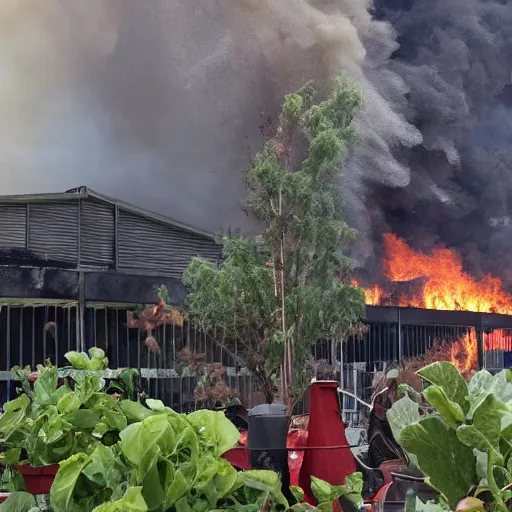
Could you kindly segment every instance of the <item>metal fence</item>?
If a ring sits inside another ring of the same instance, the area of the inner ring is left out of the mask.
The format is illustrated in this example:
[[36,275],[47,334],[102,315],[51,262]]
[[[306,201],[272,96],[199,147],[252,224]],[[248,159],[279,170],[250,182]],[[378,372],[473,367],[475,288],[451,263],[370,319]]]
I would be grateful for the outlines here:
[[181,372],[185,363],[180,360],[180,354],[184,347],[201,356],[204,363],[219,363],[226,369],[225,380],[230,389],[237,390],[241,402],[250,407],[261,399],[254,387],[252,377],[236,354],[228,349],[221,336],[217,339],[186,324],[182,327],[163,325],[154,330],[153,336],[159,343],[159,352],[153,352],[143,343],[147,335],[139,329],[127,328],[127,308],[99,306],[86,307],[84,317],[84,336],[81,342],[78,308],[76,303],[56,303],[44,305],[32,304],[3,305],[0,309],[0,370],[0,400],[3,402],[12,398],[16,385],[9,370],[16,365],[34,367],[48,359],[59,367],[69,364],[63,355],[70,350],[87,350],[92,347],[102,348],[109,359],[109,367],[113,369],[128,367],[140,368],[144,389],[151,397],[164,400],[168,405],[181,412],[188,412],[201,406],[195,399],[194,392],[198,377],[191,375],[182,377]]
[[[226,368],[225,382],[231,388],[237,390],[241,402],[248,408],[262,402],[263,396],[256,390],[254,380],[244,365],[239,342],[228,343],[221,333],[206,334],[188,324],[183,327],[162,325],[152,333],[159,345],[159,353],[153,353],[144,343],[146,335],[139,329],[127,328],[127,306],[89,304],[84,311],[82,328],[77,302],[29,303],[17,303],[12,301],[0,306],[0,401],[10,400],[14,395],[15,385],[8,370],[15,365],[34,367],[48,359],[61,367],[67,364],[63,354],[70,350],[85,350],[96,345],[105,350],[112,368],[133,367],[141,369],[143,387],[148,394],[163,401],[178,411],[187,412],[201,406],[195,399],[196,377],[182,375],[183,364],[179,355],[185,347],[197,354],[202,354],[204,363],[219,363]],[[373,378],[376,372],[385,371],[391,364],[425,354],[436,342],[453,343],[464,339],[474,328],[470,326],[401,325],[394,323],[368,324],[367,331],[342,342],[325,340],[317,342],[313,348],[308,366],[312,378],[337,380],[341,386],[367,402],[371,400]],[[483,366],[494,369],[511,366],[512,338],[511,331],[490,329],[483,334],[485,352]],[[342,403],[346,421],[355,425],[364,421],[364,409],[352,398],[345,396]],[[297,406],[297,413],[306,412],[307,405],[303,403]]]

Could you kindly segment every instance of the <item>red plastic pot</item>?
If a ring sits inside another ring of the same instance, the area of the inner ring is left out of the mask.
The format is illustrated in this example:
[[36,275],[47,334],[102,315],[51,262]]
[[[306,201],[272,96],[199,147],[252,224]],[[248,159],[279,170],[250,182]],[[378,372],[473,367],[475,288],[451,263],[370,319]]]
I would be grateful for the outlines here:
[[56,475],[59,469],[59,465],[53,465],[38,467],[33,467],[29,465],[16,466],[17,471],[21,474],[24,480],[26,489],[27,492],[34,495],[49,494]]

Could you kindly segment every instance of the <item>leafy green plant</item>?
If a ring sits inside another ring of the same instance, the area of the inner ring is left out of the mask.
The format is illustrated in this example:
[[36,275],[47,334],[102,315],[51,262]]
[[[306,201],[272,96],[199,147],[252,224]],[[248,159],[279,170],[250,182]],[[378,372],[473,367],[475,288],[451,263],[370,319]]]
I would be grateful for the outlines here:
[[[331,502],[343,494],[360,500],[362,484],[360,475],[351,476],[345,486],[334,487],[314,478],[312,489],[321,501],[318,509],[305,504],[295,504],[290,507],[281,491],[281,481],[276,473],[269,471],[249,471],[238,473],[221,455],[236,445],[240,434],[222,412],[202,410],[186,416],[176,413],[156,400],[147,400],[148,409],[132,402],[123,401],[119,404],[127,416],[136,421],[121,432],[119,444],[109,447],[98,444],[92,453],[77,454],[62,462],[51,491],[51,505],[54,512],[76,511],[85,512],[150,511],[171,512],[229,510],[251,512],[266,510],[293,510],[298,512],[307,510],[331,510]],[[294,489],[295,494],[300,496],[301,490]]]
[[24,392],[17,398],[4,404],[4,412],[0,420],[0,445],[3,451],[2,460],[3,464],[29,464],[33,466],[43,466],[57,463],[76,453],[91,453],[98,444],[112,445],[118,441],[120,432],[129,424],[117,400],[103,391],[105,381],[99,376],[87,372],[75,374],[74,390],[66,383],[59,386],[59,376],[57,368],[52,366],[38,366],[38,377],[33,386],[33,390],[24,382]]
[[105,355],[105,353],[101,348],[93,347],[89,349],[88,353],[72,351],[66,353],[64,357],[66,358],[75,369],[82,370],[100,371],[106,369],[108,366],[108,359]]
[[[74,381],[82,381],[85,374],[94,375],[98,377],[108,379],[109,382],[105,390],[108,393],[116,393],[121,398],[133,400],[137,399],[136,381],[140,378],[140,370],[133,368],[121,368],[114,370],[108,369],[108,359],[102,349],[93,346],[88,352],[81,352],[71,351],[65,354],[65,358],[69,361],[70,365],[58,369],[58,376],[61,382],[65,382],[73,388]],[[25,367],[23,370],[16,366],[11,371],[21,384],[21,391],[31,397],[34,395],[30,384],[39,377],[38,372],[32,372],[29,366]],[[46,366],[52,366],[49,361]],[[39,369],[44,367],[38,366]]]
[[37,507],[37,503],[35,497],[29,493],[23,492],[15,492],[8,497],[0,506],[0,512],[39,512],[40,508]]
[[436,362],[416,372],[428,385],[421,394],[431,408],[424,408],[408,394],[396,402],[388,413],[388,418],[396,439],[411,456],[411,461],[423,471],[429,484],[440,492],[442,500],[451,509],[484,510],[484,506],[494,511],[506,511],[512,503],[512,380],[510,372],[506,370],[494,375],[485,370],[475,373],[468,383],[455,367],[447,362]]

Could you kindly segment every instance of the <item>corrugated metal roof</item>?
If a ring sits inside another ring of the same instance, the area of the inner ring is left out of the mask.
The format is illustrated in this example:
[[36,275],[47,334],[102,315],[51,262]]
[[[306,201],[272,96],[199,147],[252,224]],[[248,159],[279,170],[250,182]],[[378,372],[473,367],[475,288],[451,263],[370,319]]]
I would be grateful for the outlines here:
[[75,200],[93,198],[113,205],[117,205],[120,209],[131,212],[158,222],[179,228],[213,240],[215,239],[214,234],[200,230],[179,222],[175,220],[116,199],[96,192],[84,186],[82,186],[60,193],[23,194],[21,195],[0,195],[0,203],[33,203]]
[[220,257],[220,247],[210,240],[207,241],[203,238],[183,229],[159,223],[152,222],[146,218],[121,209],[119,218],[118,235],[118,248],[119,268],[139,267],[154,270],[162,270],[172,276],[179,277],[183,274],[191,259],[196,256],[201,256],[207,259],[215,261]]
[[26,234],[27,212],[26,205],[20,204],[10,204],[6,205],[0,205],[0,250],[9,249],[26,249]]
[[60,202],[31,204],[30,212],[28,250],[33,251],[45,259],[74,263],[78,263],[78,216],[79,212],[78,203]]

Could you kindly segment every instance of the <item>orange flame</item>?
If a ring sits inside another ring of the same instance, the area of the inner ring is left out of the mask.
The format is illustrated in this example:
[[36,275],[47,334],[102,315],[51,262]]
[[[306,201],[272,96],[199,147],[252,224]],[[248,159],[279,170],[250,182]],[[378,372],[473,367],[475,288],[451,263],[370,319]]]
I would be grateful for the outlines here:
[[477,353],[478,350],[477,345],[477,339],[475,329],[471,329],[464,337],[452,343],[451,347],[450,360],[459,370],[462,374],[467,375],[472,371],[477,369],[477,362],[478,358]]
[[[381,288],[377,284],[367,288],[363,288],[365,296],[365,303],[368,305],[379,305],[381,300],[382,292]],[[360,287],[359,281],[353,280],[352,279],[351,284],[356,287]]]
[[[406,283],[417,279],[421,281],[418,293],[395,297],[396,306],[444,310],[461,310],[488,313],[512,314],[512,296],[503,290],[501,279],[487,275],[479,280],[464,272],[460,256],[454,251],[444,248],[433,249],[430,253],[423,253],[412,248],[403,240],[392,234],[385,234],[383,239],[385,256],[382,266],[384,276],[392,283]],[[452,363],[465,375],[469,375],[477,368],[477,338],[475,330],[471,329],[466,335],[452,343],[449,357]],[[507,331],[497,330],[491,333],[483,334],[483,342],[485,350],[512,351],[512,335]],[[380,305],[390,302],[390,293],[376,285],[364,289],[367,305]],[[354,280],[352,285],[359,286]]]
[[[424,280],[423,288],[419,297],[401,297],[397,305],[443,310],[462,310],[478,312],[491,312],[507,314],[512,314],[512,296],[503,290],[501,279],[486,274],[481,280],[477,280],[463,270],[461,259],[454,251],[447,249],[433,249],[430,254],[425,254],[413,249],[403,240],[392,234],[385,234],[384,239],[384,247],[386,255],[383,265],[383,271],[388,280],[395,283],[411,281],[420,278]],[[368,304],[376,305],[381,304],[386,293],[378,287],[374,286],[365,290],[365,294],[369,300]]]

